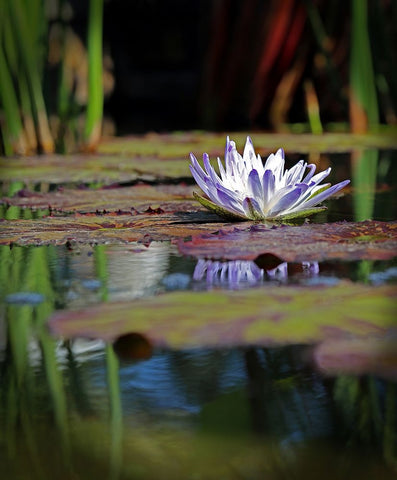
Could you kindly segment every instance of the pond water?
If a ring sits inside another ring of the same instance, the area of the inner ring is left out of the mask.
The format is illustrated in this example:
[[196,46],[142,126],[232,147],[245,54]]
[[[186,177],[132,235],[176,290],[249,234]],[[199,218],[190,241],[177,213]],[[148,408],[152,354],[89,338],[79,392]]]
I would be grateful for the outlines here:
[[[110,342],[88,337],[67,339],[52,335],[47,323],[55,310],[69,311],[107,303],[132,302],[178,292],[217,292],[262,289],[264,297],[268,288],[300,286],[305,289],[342,284],[346,280],[371,286],[397,284],[397,258],[381,260],[282,262],[239,261],[223,262],[182,256],[173,242],[153,242],[148,245],[133,242],[125,245],[0,246],[0,286],[1,292],[0,345],[1,402],[0,464],[3,478],[54,479],[316,479],[397,479],[397,390],[393,367],[354,375],[341,368],[332,374],[325,374],[313,360],[313,343],[258,346],[246,344],[215,348],[199,345],[192,348],[172,349],[153,344],[137,332],[118,336]],[[312,220],[319,223],[370,218],[385,221],[396,220],[396,152],[384,151],[369,155],[353,179],[354,190],[342,198],[329,202],[329,210]],[[336,155],[328,159],[335,168],[335,176],[347,178],[346,155]],[[366,173],[376,170],[375,181]],[[173,318],[169,318],[169,330],[173,330]]]

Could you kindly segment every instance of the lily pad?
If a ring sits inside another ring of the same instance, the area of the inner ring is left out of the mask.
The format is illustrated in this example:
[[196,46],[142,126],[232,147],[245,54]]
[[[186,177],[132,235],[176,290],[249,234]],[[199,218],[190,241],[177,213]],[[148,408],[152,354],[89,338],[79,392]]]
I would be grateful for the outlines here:
[[[140,180],[149,181],[156,181],[186,178],[190,178],[188,156],[190,152],[206,152],[212,157],[223,156],[226,133],[196,132],[185,132],[181,133],[161,134],[154,133],[109,139],[100,144],[97,154],[87,155],[77,154],[34,156],[28,157],[0,158],[1,181],[22,181],[28,184],[45,182],[54,184],[77,183],[90,183],[97,182],[107,184],[118,182],[122,183]],[[362,149],[375,148],[396,149],[397,145],[395,131],[388,133],[368,133],[364,135],[356,135],[345,133],[329,133],[322,135],[300,134],[275,134],[242,132],[233,134],[233,138],[242,149],[247,135],[251,135],[260,155],[266,155],[278,148],[282,147],[289,152],[304,153],[338,153]]]
[[[160,209],[150,209],[143,215],[120,215],[116,214],[96,215],[91,214],[83,215],[77,214],[73,216],[63,217],[47,217],[35,220],[0,220],[0,245],[39,245],[75,243],[98,244],[116,244],[133,242],[137,241],[148,245],[153,240],[161,241],[187,237],[208,231],[208,222],[214,219],[212,214],[204,212],[167,214]],[[212,231],[218,231],[224,224],[214,222],[211,226]]]
[[47,193],[41,193],[22,190],[13,197],[4,197],[0,202],[7,205],[35,209],[49,209],[53,212],[77,212],[81,213],[100,212],[128,212],[142,213],[150,209],[154,210],[160,207],[163,212],[190,211],[196,209],[197,203],[192,198],[194,186],[172,185],[158,185],[154,186],[145,184],[130,187],[91,189],[63,189],[59,191]]
[[392,338],[382,337],[375,335],[369,338],[351,339],[329,339],[317,346],[313,356],[316,366],[324,373],[330,375],[349,374],[353,375],[372,374],[394,380],[397,380],[397,337]]
[[311,344],[330,339],[368,338],[374,336],[383,337],[397,333],[397,324],[395,314],[396,287],[390,286],[370,287],[346,281],[332,287],[314,287],[310,290],[304,287],[274,287],[239,291],[175,292],[133,302],[119,303],[107,303],[80,310],[59,311],[49,320],[49,326],[53,334],[67,338],[80,337],[101,339],[107,341],[113,341],[120,336],[132,333],[142,335],[154,346],[181,349],[196,347],[225,347],[255,345],[267,346],[293,344]]
[[180,241],[178,245],[179,250],[182,254],[194,256],[200,258],[234,260],[254,260],[261,255],[271,254],[288,262],[317,261],[328,259],[354,260],[359,259],[390,259],[397,255],[397,222],[366,221],[362,222],[343,222],[324,224],[307,224],[300,226],[255,225],[245,228],[236,227],[232,230],[220,231],[216,234],[204,234],[197,236],[186,242]]
[[185,152],[184,158],[177,160],[175,158],[164,160],[152,156],[143,158],[138,155],[82,155],[78,154],[70,155],[53,155],[7,158],[0,158],[1,181],[22,181],[26,183],[39,183],[43,182],[55,184],[76,183],[92,183],[99,182],[105,184],[129,182],[138,180],[151,181],[171,180],[177,178],[191,178],[186,157],[189,152]]
[[[327,133],[322,135],[300,134],[281,134],[253,132],[239,132],[233,134],[233,140],[242,147],[245,142],[247,135],[251,136],[259,153],[267,154],[282,146],[290,152],[308,153],[313,152],[347,152],[353,150],[367,148],[397,148],[397,144],[395,132],[385,133],[370,133],[363,135],[344,133]],[[98,148],[99,152],[124,154],[154,155],[160,158],[185,158],[190,151],[197,152],[206,152],[211,156],[222,156],[224,152],[225,139],[228,133],[192,132],[180,132],[182,133],[162,134],[150,133],[143,136],[130,136],[114,138],[103,142]]]

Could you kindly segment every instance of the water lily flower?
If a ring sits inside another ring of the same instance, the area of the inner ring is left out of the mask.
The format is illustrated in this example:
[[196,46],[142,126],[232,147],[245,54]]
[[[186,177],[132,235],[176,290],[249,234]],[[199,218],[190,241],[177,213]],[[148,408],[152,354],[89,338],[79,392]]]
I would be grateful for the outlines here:
[[206,197],[194,193],[195,198],[205,207],[221,216],[230,220],[281,221],[294,219],[300,217],[305,217],[326,209],[325,206],[316,206],[325,200],[348,184],[350,180],[343,181],[333,186],[329,183],[320,184],[329,175],[331,167],[315,175],[316,165],[308,164],[302,160],[290,169],[284,171],[285,158],[283,149],[279,149],[275,154],[271,153],[264,164],[259,154],[256,156],[251,138],[248,136],[242,156],[238,153],[234,142],[227,137],[224,163],[218,158],[219,176],[211,164],[207,153],[203,154],[204,170],[192,152],[190,156],[191,160],[190,170],[197,183],[204,192]]
[[226,284],[232,288],[237,288],[243,285],[250,285],[252,286],[262,281],[264,276],[264,271],[257,266],[254,262],[237,260],[225,262],[199,259],[193,274],[193,278],[195,281],[199,281],[205,278],[208,285],[221,285]]
[[[261,284],[266,280],[278,281],[283,283],[288,281],[289,274],[287,262],[283,262],[271,269],[264,269],[259,267],[255,262],[246,260],[218,261],[199,259],[195,267],[192,280],[199,281],[205,280],[209,286],[226,286],[233,289],[243,288],[249,286],[253,286]],[[302,262],[301,267],[302,271],[301,274],[307,277],[317,276],[319,272],[319,266],[318,262]]]

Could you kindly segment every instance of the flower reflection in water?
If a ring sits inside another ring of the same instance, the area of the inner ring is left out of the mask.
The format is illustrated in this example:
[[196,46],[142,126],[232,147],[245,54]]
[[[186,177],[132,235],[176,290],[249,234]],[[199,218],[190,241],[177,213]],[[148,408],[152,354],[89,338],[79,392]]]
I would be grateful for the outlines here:
[[286,262],[279,263],[275,268],[267,269],[260,268],[254,261],[239,260],[229,261],[225,262],[199,259],[192,276],[195,281],[204,281],[210,286],[215,286],[228,287],[234,289],[259,285],[263,283],[267,280],[271,280],[285,283],[291,275],[298,273],[306,277],[318,276],[319,270],[318,262],[304,262],[297,264],[289,264]]

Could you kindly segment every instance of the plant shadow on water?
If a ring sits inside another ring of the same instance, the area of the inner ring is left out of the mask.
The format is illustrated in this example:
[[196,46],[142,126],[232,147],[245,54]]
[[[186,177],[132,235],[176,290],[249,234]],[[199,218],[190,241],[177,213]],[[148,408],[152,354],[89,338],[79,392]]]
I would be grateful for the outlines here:
[[[1,407],[0,459],[4,478],[38,478],[189,479],[382,478],[397,478],[396,326],[389,303],[386,309],[376,292],[356,318],[343,317],[343,327],[335,317],[330,320],[321,304],[338,300],[344,289],[358,296],[357,308],[377,286],[390,296],[397,279],[396,258],[286,262],[271,253],[252,260],[211,260],[181,255],[173,242],[152,242],[148,247],[139,242],[125,245],[0,247],[0,282],[2,306],[0,328]],[[317,223],[373,218],[384,221],[396,219],[395,178],[389,173],[392,154],[370,151],[353,160],[353,194],[329,203],[330,210],[317,216]],[[251,297],[269,302],[268,332],[249,338],[249,323],[257,312],[248,308],[243,322],[233,321],[228,342],[216,342],[225,334],[221,323],[214,322],[223,310],[243,309]],[[52,335],[63,321],[51,323],[55,309],[65,316],[70,315],[81,335]],[[305,330],[304,323],[311,321],[311,311],[303,297],[308,292],[313,296],[314,311],[326,317],[318,330]],[[156,322],[158,304],[165,318],[171,305],[173,314],[164,330],[150,331],[150,322]],[[196,299],[190,319],[188,307],[179,302],[180,295]],[[144,331],[121,328],[125,322],[134,326],[134,317],[148,328]],[[187,342],[190,331],[196,339],[214,337],[213,344]],[[336,174],[347,167],[341,155],[334,162]],[[194,324],[193,318],[200,318],[201,306],[207,325]],[[267,292],[281,292],[274,307]],[[212,321],[203,303],[207,302],[214,309]],[[111,311],[115,305],[125,306],[125,310]],[[170,298],[170,305],[161,305],[162,298]],[[371,318],[372,307],[382,313]],[[105,312],[105,321],[94,309]],[[337,295],[327,300],[330,290]]]

